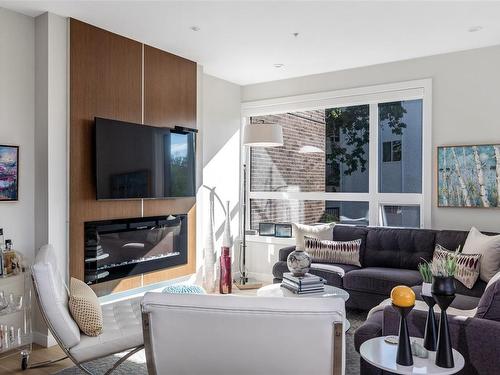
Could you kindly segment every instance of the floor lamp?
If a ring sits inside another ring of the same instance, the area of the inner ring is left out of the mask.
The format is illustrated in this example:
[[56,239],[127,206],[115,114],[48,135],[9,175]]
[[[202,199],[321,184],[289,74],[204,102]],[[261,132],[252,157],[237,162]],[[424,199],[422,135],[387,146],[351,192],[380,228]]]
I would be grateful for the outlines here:
[[[247,147],[272,147],[283,146],[283,138],[282,127],[277,124],[261,123],[253,124],[251,123],[244,127],[243,145]],[[240,251],[240,279],[235,282],[236,286],[240,289],[253,289],[261,287],[261,283],[250,280],[247,275],[246,264],[246,221],[247,199],[247,178],[246,161],[243,165],[243,202],[242,206],[243,222],[243,230]]]

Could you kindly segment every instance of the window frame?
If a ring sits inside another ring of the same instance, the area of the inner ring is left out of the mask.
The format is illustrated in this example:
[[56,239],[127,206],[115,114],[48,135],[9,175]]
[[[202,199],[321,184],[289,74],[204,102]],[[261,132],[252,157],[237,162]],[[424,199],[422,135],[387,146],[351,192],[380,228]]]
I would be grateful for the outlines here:
[[[250,192],[250,148],[243,145],[240,138],[241,156],[241,177],[243,177],[243,165],[247,163],[246,190],[246,203],[249,208],[251,199],[283,199],[306,200],[343,201],[361,201],[369,203],[369,226],[381,226],[381,211],[384,205],[420,205],[420,228],[427,228],[432,227],[432,139],[432,78],[378,85],[349,89],[245,102],[241,106],[241,134],[250,117],[300,111],[361,105],[369,105],[369,130],[370,134],[369,151],[369,193],[323,192]],[[413,100],[422,99],[422,193],[379,193],[379,117],[378,104],[387,102]],[[246,222],[249,230],[251,210],[247,209]],[[240,202],[244,195],[242,183],[242,188],[240,194]]]

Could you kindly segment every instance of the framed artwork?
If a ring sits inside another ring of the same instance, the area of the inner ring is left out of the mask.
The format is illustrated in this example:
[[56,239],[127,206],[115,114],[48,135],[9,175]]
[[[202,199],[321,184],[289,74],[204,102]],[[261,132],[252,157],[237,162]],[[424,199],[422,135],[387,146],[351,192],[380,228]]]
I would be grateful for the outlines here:
[[18,201],[19,159],[19,146],[0,145],[0,201]]
[[292,225],[290,224],[285,223],[275,224],[275,237],[284,238],[288,238],[292,237]]
[[275,224],[273,223],[259,223],[259,236],[274,236],[275,234]]
[[483,208],[500,207],[500,144],[483,145],[442,146],[438,148],[437,156],[438,160],[437,177],[438,207],[468,207]]

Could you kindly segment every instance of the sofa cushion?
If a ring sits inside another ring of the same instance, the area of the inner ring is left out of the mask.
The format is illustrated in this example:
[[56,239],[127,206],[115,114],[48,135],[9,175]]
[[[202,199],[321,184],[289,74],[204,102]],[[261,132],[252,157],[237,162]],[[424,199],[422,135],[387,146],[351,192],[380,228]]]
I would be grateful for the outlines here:
[[313,226],[302,224],[292,223],[293,233],[296,243],[295,245],[297,250],[305,250],[305,238],[306,236],[323,240],[328,240],[332,238],[333,229],[335,225],[335,223],[324,224],[320,225],[313,225]]
[[362,269],[354,270],[347,273],[343,279],[343,284],[346,289],[377,294],[382,295],[389,296],[391,289],[398,285],[402,285],[413,286],[422,283],[422,279],[418,271],[401,269],[378,267],[370,267]]
[[382,228],[369,228],[367,235],[366,248],[362,263],[364,267],[384,267],[414,270],[416,271],[419,263],[424,259],[430,261],[432,257],[434,250],[436,231],[432,230],[418,229]]
[[[471,310],[477,307],[481,298],[477,297],[469,296],[461,294],[456,294],[454,299],[450,306],[450,307],[461,310]],[[417,285],[412,287],[412,288],[415,293],[417,299],[422,301],[421,294],[422,285]],[[456,284],[460,284],[457,281]]]
[[464,245],[467,238],[468,233],[467,231],[445,230],[441,230],[436,233],[436,240],[435,238],[436,245],[439,245],[447,249],[454,251],[459,247],[462,249]]
[[488,286],[480,300],[478,306],[476,317],[486,319],[497,321],[500,321],[500,280],[497,280],[492,284]]
[[305,236],[305,250],[311,256],[311,262],[335,264],[333,263],[349,264],[361,267],[359,259],[360,251],[361,239],[350,241],[343,241],[321,240]]
[[361,239],[360,254],[359,258],[362,266],[364,266],[363,260],[365,252],[366,246],[366,240],[368,229],[365,227],[360,227],[349,225],[336,225],[333,229],[332,240],[337,241],[351,241]]
[[472,227],[469,233],[462,252],[465,254],[482,254],[480,261],[480,279],[487,282],[500,270],[500,235],[496,235],[494,236],[482,233],[474,227]]

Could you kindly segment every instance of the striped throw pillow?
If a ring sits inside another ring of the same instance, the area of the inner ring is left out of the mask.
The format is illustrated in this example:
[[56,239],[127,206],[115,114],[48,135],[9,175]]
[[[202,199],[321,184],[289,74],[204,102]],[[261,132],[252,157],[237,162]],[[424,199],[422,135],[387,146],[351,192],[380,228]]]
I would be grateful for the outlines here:
[[361,266],[360,261],[360,249],[362,240],[361,239],[350,241],[340,241],[322,240],[305,236],[305,250],[311,257],[311,261],[315,263],[327,263],[346,264],[358,266]]
[[[480,262],[481,254],[469,254],[457,253],[457,267],[454,278],[459,281],[468,288],[472,289],[480,274]],[[445,258],[454,254],[454,252],[448,250],[440,245],[437,245],[434,252],[433,257],[433,261],[445,259]]]

